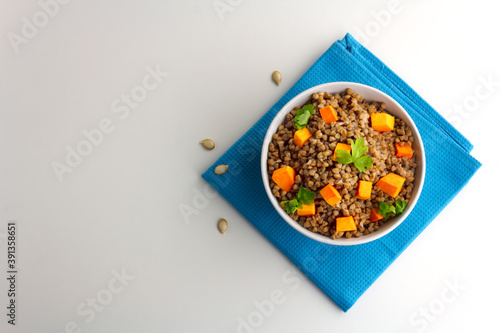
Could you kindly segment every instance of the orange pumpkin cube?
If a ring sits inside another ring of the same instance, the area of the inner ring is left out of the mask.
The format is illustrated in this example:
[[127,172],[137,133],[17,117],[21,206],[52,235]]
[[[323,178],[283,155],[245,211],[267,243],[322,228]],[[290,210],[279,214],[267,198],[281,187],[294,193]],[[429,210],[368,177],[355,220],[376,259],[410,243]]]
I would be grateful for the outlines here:
[[334,161],[336,161],[337,157],[337,151],[340,150],[345,150],[349,152],[350,154],[351,150],[351,146],[349,144],[339,143],[338,143],[335,148],[333,158]]
[[372,208],[370,214],[370,221],[372,222],[377,221],[383,218],[384,217],[380,214],[378,214],[378,209],[376,208]]
[[359,199],[364,200],[370,199],[371,195],[372,186],[372,182],[360,180],[358,183],[358,186],[357,191],[355,197]]
[[344,231],[353,231],[357,230],[357,229],[356,225],[352,216],[347,216],[345,217],[338,217],[336,220],[336,230],[337,232]]
[[394,116],[391,115],[386,113],[372,113],[371,116],[371,124],[372,128],[380,132],[390,131],[394,129],[394,124],[395,120]]
[[281,168],[274,171],[272,177],[273,181],[283,190],[287,191],[287,192],[291,190],[295,182],[295,178],[296,174],[295,170],[289,166],[286,166]]
[[310,216],[315,215],[315,205],[314,203],[310,205],[303,204],[302,206],[303,206],[302,208],[298,208],[296,212],[298,216]]
[[342,198],[340,194],[337,190],[336,188],[329,184],[330,185],[325,186],[320,192],[320,193],[324,199],[329,205],[334,206],[339,202],[340,202]]
[[312,136],[311,132],[306,128],[308,127],[305,127],[301,129],[296,131],[294,134],[294,136],[293,143],[298,146],[302,148],[304,145]]
[[319,110],[322,118],[326,123],[327,124],[337,121],[339,119],[336,112],[332,106],[330,105],[327,106]]
[[401,190],[404,183],[406,179],[403,177],[393,173],[389,173],[389,174],[381,178],[376,184],[376,186],[380,188],[383,192],[395,198],[398,195]]
[[412,158],[413,154],[413,151],[411,146],[403,146],[398,143],[395,144],[396,153],[396,157],[405,157]]

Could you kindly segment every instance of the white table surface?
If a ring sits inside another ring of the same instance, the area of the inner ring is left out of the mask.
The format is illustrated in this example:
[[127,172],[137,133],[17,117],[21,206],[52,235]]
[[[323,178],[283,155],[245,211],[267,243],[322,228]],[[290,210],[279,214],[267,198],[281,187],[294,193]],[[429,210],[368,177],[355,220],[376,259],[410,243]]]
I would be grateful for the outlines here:
[[[500,184],[498,174],[499,153],[500,49],[498,41],[500,5],[492,1],[265,1],[222,0],[218,1],[73,1],[48,8],[52,15],[42,14],[39,2],[2,0],[0,14],[0,252],[1,332],[408,332],[453,332],[482,331],[497,327],[499,288],[497,231],[500,220],[497,213]],[[332,43],[344,36],[347,31],[358,37],[365,31],[364,44],[405,80],[444,116],[455,119],[458,129],[476,146],[471,154],[484,164],[467,186],[355,304],[348,313],[344,313],[230,205],[219,195],[193,204],[197,191],[208,191],[200,174],[252,126],[293,84]],[[17,270],[16,327],[7,324],[6,235],[9,220],[17,221]],[[65,163],[67,148],[86,150],[84,132],[100,127],[109,130],[86,157],[58,179],[52,163]],[[145,91],[148,95],[128,112],[119,98],[133,92],[138,96]],[[145,78],[150,91],[141,88],[148,69],[169,74],[155,81]],[[214,151],[203,151],[198,141],[210,137],[218,144]],[[229,221],[229,232],[222,237],[215,225],[222,216]],[[181,215],[180,207],[199,207],[187,222]],[[283,74],[283,84],[278,87],[269,78],[275,69]],[[30,31],[34,19],[39,26]],[[451,290],[449,284],[461,285]]]

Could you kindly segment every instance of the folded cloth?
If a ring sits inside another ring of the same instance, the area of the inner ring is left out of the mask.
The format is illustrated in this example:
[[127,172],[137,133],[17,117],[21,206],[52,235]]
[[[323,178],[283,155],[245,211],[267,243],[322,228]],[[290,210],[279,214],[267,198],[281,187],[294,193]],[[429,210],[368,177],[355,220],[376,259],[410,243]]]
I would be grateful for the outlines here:
[[[276,104],[239,140],[201,176],[209,183],[271,242],[291,260],[313,282],[344,311],[349,310],[358,299],[368,288],[462,189],[482,164],[469,155],[473,145],[441,116],[399,77],[348,33],[345,38],[333,44]],[[320,243],[310,239],[290,227],[275,211],[266,194],[260,172],[260,157],[263,138],[273,118],[289,100],[304,90],[320,84],[335,81],[347,81],[360,83],[374,87],[388,94],[403,106],[415,122],[424,143],[427,164],[425,182],[419,200],[411,213],[400,226],[384,237],[366,244],[351,246],[337,246]],[[212,170],[219,164],[229,164],[228,172],[217,176]]]

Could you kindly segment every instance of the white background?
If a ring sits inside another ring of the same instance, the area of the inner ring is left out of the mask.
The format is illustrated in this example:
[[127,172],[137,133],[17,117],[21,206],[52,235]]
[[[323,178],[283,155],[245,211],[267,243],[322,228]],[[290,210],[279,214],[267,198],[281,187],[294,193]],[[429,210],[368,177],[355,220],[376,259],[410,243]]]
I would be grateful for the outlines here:
[[[72,1],[64,6],[16,50],[8,36],[22,35],[23,17],[32,22],[41,9],[36,1],[1,0],[0,19],[0,258],[1,332],[65,332],[119,332],[420,332],[459,332],[495,329],[499,310],[498,237],[498,139],[500,88],[499,5],[492,1],[403,1],[387,16],[389,1],[220,1],[231,7],[219,16],[212,1]],[[475,146],[472,154],[484,164],[463,191],[345,314],[223,199],[214,196],[187,220],[179,213],[182,205],[194,206],[195,190],[206,191],[207,185],[199,176],[276,102],[331,44],[349,32],[356,36],[363,31],[370,33],[362,42],[447,118],[455,117],[459,129]],[[74,148],[85,138],[81,131],[95,129],[102,119],[109,118],[115,129],[59,183],[51,163],[65,163],[66,145]],[[18,221],[18,287],[16,327],[7,324],[6,238],[7,221]],[[148,66],[170,73],[123,121],[111,109],[112,102],[142,83]],[[113,297],[95,316],[78,314],[77,309],[98,296],[107,302],[106,295]],[[284,294],[268,316],[260,315],[254,302],[269,304],[273,290]],[[134,277],[120,292],[111,295],[109,284],[118,288],[113,272],[123,272]],[[230,221],[228,234],[220,235],[215,225],[221,216]],[[218,144],[214,151],[204,151],[197,142],[210,137]],[[274,69],[283,73],[283,84],[278,87],[270,79]],[[489,78],[497,83],[486,98],[483,82]],[[447,291],[447,283],[459,283],[466,290]],[[431,306],[428,320],[418,313]],[[461,116],[453,110],[455,104],[465,109]],[[484,94],[480,100],[474,97],[477,89]],[[442,293],[450,303],[441,302]]]

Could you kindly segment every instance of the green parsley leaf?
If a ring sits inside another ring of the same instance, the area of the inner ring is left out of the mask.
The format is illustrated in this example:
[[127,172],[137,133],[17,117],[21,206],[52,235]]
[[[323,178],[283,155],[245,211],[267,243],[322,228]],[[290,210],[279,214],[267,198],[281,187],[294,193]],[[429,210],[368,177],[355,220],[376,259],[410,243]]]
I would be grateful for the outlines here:
[[366,168],[368,168],[372,166],[374,162],[373,161],[371,158],[365,155],[364,155],[360,157],[353,162],[355,166],[359,171],[363,173],[366,172]]
[[386,202],[381,201],[380,203],[379,201],[379,209],[378,213],[381,214],[386,220],[389,216],[387,215],[390,213],[396,213],[395,207],[391,205],[390,205]]
[[311,115],[314,114],[314,106],[311,104],[307,104],[309,105],[305,105],[302,109],[305,111],[309,111],[309,112]]
[[359,158],[367,151],[368,147],[364,146],[364,140],[361,136],[354,141],[351,141],[350,145],[351,145],[352,156],[354,160],[358,159]]
[[302,109],[297,110],[294,119],[296,128],[299,130],[305,127],[307,124],[311,115],[314,113],[314,106],[310,104],[309,105],[305,105]]
[[281,201],[280,204],[284,206],[288,214],[292,214],[296,212],[298,208],[302,209],[304,204],[307,205],[314,204],[314,199],[316,195],[316,193],[303,187],[301,187],[297,195],[297,198],[287,201]]
[[337,156],[336,161],[342,164],[348,164],[353,162],[354,161],[353,158],[350,153],[346,150],[338,150],[337,152]]
[[405,209],[407,205],[407,203],[405,201],[401,200],[397,200],[395,203],[395,210],[396,214],[402,214]]
[[297,199],[300,203],[308,205],[315,203],[314,202],[313,198],[314,199],[316,195],[316,193],[303,187],[302,186],[299,190],[297,197]]
[[298,115],[296,115],[295,119],[296,127],[297,129],[301,129],[305,127],[307,124],[310,117],[310,113],[307,111],[304,112]]
[[362,173],[366,172],[366,168],[370,168],[373,164],[373,160],[368,156],[364,155],[368,149],[368,147],[364,145],[364,140],[362,137],[358,137],[355,142],[351,142],[351,153],[345,150],[341,150],[337,151],[337,155],[336,162],[343,164],[347,164],[354,163],[354,166]]
[[385,219],[387,219],[389,213],[393,213],[396,215],[402,214],[407,205],[408,204],[404,201],[402,200],[398,200],[395,202],[395,206],[391,205],[390,205],[386,202],[379,202],[379,211],[378,213],[382,215]]
[[298,202],[297,199],[293,199],[289,201],[283,201],[279,204],[284,205],[285,205],[286,212],[289,214],[292,214],[296,212],[298,208],[303,208],[302,203]]

